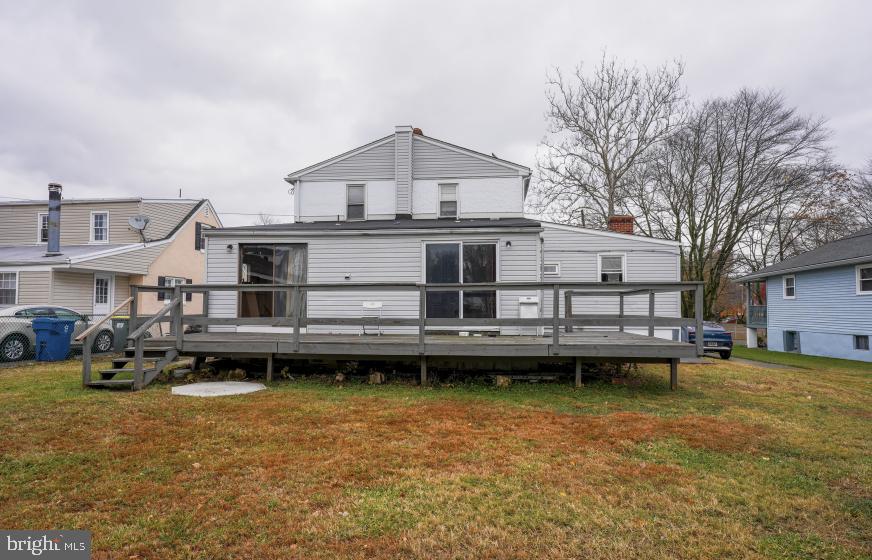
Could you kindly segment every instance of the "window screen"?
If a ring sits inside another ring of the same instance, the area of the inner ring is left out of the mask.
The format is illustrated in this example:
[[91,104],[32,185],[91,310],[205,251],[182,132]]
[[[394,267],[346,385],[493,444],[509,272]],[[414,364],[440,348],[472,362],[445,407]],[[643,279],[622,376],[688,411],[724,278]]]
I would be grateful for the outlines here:
[[439,186],[439,217],[452,217],[456,218],[458,214],[457,195],[457,184],[444,184]]
[[623,257],[619,255],[612,256],[608,255],[602,255],[600,258],[600,282],[623,282]]
[[349,185],[347,188],[347,220],[365,220],[365,187],[362,185]]
[[860,267],[858,270],[858,288],[859,292],[864,293],[872,293],[872,266],[868,266],[864,267]]
[[790,298],[795,297],[795,277],[791,276],[784,277],[784,296]]

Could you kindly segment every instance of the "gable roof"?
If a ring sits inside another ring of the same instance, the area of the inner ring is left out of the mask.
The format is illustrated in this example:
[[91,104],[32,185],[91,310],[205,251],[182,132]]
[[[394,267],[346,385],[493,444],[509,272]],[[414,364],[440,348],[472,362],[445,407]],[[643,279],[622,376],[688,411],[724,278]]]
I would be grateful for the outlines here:
[[844,238],[832,242],[742,277],[740,281],[749,281],[775,275],[815,269],[835,267],[872,261],[872,228],[867,228]]
[[[360,166],[367,169],[367,179],[394,179],[396,175],[394,152],[396,144],[396,134],[391,134],[317,163],[289,173],[284,180],[291,183],[308,176],[312,179],[326,180],[331,179],[360,179],[365,177],[353,174],[352,168]],[[447,163],[457,166],[463,159],[478,163],[478,167],[470,163],[466,163],[467,167],[471,166],[484,175],[493,175],[496,168],[511,176],[529,175],[531,171],[528,167],[414,132],[413,142],[422,147],[422,153],[416,155],[416,149],[412,150],[413,160],[412,165],[413,173],[418,178],[421,174],[415,172],[416,164],[419,168],[432,169],[433,160],[447,160]],[[452,178],[452,175],[439,177]],[[438,150],[442,153],[433,153]]]

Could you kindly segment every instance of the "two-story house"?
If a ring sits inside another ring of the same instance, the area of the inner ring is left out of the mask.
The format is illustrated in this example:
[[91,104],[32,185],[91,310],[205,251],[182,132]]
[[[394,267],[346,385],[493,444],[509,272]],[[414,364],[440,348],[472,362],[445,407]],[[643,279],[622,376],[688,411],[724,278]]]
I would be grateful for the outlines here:
[[[205,268],[204,230],[223,225],[209,200],[123,198],[109,199],[62,199],[62,186],[53,183],[49,188],[49,200],[0,202],[0,307],[21,306],[62,306],[85,315],[103,316],[128,297],[130,284],[168,285],[203,281]],[[153,313],[162,306],[163,293],[141,298],[139,314]],[[194,294],[186,304],[193,309],[201,305],[200,296]]]
[[[288,175],[285,180],[293,186],[293,223],[217,229],[207,231],[207,282],[213,283],[271,284],[289,282],[327,283],[400,282],[420,283],[656,281],[679,281],[679,243],[632,235],[632,218],[615,217],[613,232],[553,224],[525,217],[524,204],[531,182],[530,168],[433,138],[410,126],[397,126],[394,133]],[[499,318],[520,316],[522,305],[540,315],[551,313],[551,294],[533,290],[479,290],[427,293],[426,312],[429,318]],[[375,302],[384,318],[417,317],[419,295],[409,292],[361,291],[336,293],[309,292],[303,308],[316,317],[358,318],[365,302]],[[284,291],[248,291],[241,294],[212,292],[208,312],[213,317],[288,317],[292,304]],[[618,312],[618,298],[579,298],[578,309],[596,313]],[[661,294],[656,303],[658,316],[679,317],[678,294]],[[649,300],[645,295],[627,297],[625,313],[648,313]],[[308,332],[342,332],[347,327],[311,326]],[[657,335],[672,339],[677,333],[668,328]],[[393,327],[387,332],[404,332],[404,327]]]
[[[768,350],[851,359],[872,362],[870,343],[872,336],[872,227],[760,270],[743,278],[748,287],[748,311],[747,315],[748,347],[757,347],[758,330],[766,329]],[[765,289],[757,289],[757,284],[762,284]]]

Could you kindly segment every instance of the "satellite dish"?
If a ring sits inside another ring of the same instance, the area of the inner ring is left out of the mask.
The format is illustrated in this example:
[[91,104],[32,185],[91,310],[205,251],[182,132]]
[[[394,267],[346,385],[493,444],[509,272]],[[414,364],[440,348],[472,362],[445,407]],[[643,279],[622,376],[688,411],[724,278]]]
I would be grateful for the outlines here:
[[128,220],[128,223],[131,228],[138,231],[143,231],[149,222],[150,221],[148,217],[139,213],[138,215],[131,216]]

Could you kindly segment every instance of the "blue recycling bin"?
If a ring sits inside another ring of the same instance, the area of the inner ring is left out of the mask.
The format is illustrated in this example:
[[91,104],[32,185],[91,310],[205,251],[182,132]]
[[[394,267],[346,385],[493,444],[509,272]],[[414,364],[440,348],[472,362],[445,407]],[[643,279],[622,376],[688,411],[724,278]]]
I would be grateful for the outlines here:
[[36,360],[41,361],[58,361],[66,359],[70,350],[71,339],[74,333],[75,320],[46,317],[34,318],[31,324],[35,334],[36,346]]

